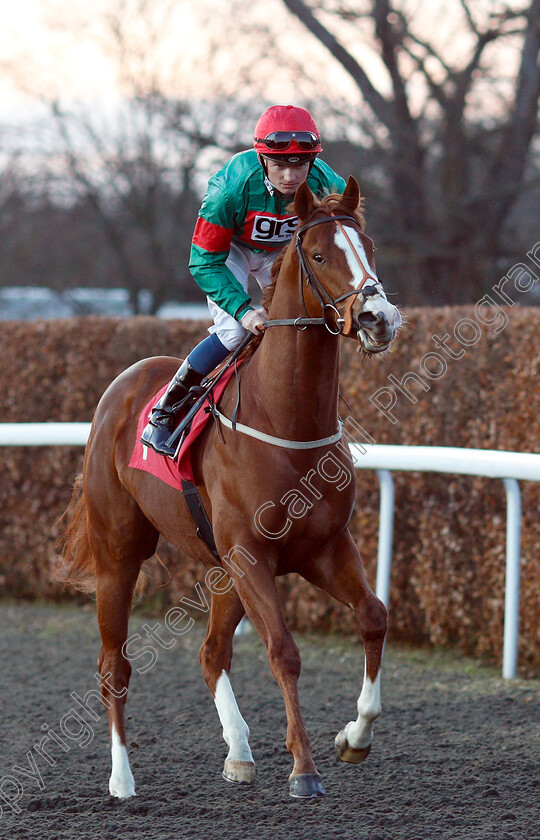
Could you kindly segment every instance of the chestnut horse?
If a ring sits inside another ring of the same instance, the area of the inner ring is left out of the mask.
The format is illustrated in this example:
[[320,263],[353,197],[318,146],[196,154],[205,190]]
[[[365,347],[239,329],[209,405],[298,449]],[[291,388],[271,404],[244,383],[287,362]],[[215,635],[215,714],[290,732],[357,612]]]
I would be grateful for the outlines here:
[[[102,643],[98,661],[103,702],[108,708],[112,758],[111,795],[126,798],[136,793],[127,754],[124,709],[131,669],[125,646],[133,595],[143,562],[154,555],[159,535],[212,569],[219,587],[213,587],[207,632],[200,651],[202,671],[216,705],[228,751],[222,775],[230,781],[249,783],[255,779],[255,766],[248,740],[249,730],[239,710],[229,678],[234,631],[246,613],[265,644],[271,670],[283,693],[287,719],[286,745],[294,761],[288,784],[291,796],[308,798],[325,795],[301,715],[297,685],[301,665],[299,651],[283,617],[274,578],[294,571],[353,611],[364,643],[365,669],[357,716],[336,737],[337,754],[346,762],[361,763],[370,751],[373,722],[380,713],[380,668],[386,629],[386,609],[368,586],[359,553],[348,528],[356,489],[349,449],[339,441],[338,392],[341,334],[353,338],[366,355],[386,350],[402,321],[398,310],[388,301],[375,272],[372,241],[365,235],[358,185],[351,177],[343,194],[316,200],[305,183],[297,191],[294,206],[299,222],[296,236],[284,250],[265,298],[269,317],[261,342],[224,391],[218,408],[227,419],[232,417],[241,385],[240,416],[248,431],[211,421],[194,444],[192,462],[196,484],[213,528],[219,561],[199,538],[182,493],[148,473],[128,466],[136,441],[138,418],[143,408],[179,367],[178,358],[155,357],[134,364],[111,384],[98,404],[86,450],[82,477],[78,477],[68,511],[63,553],[73,573],[95,575],[98,619]],[[350,476],[346,486],[320,480],[322,462]],[[271,437],[253,437],[254,429]]]

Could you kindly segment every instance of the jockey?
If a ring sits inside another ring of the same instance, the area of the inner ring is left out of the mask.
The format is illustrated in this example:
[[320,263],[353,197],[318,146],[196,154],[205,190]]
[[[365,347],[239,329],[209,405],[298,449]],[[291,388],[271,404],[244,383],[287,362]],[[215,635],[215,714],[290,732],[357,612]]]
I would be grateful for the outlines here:
[[294,234],[298,218],[288,209],[299,185],[306,180],[312,192],[321,198],[330,193],[344,191],[345,181],[317,156],[322,150],[320,134],[310,112],[301,107],[276,105],[266,110],[258,120],[254,135],[254,148],[237,154],[210,179],[193,234],[189,268],[194,279],[207,296],[210,314],[214,322],[207,332],[211,333],[192,350],[171,381],[165,393],[153,409],[140,440],[160,454],[174,456],[174,449],[164,445],[184,413],[195,401],[199,393],[188,391],[195,386],[239,345],[248,331],[257,336],[268,316],[263,307],[253,307],[247,290],[249,274],[253,276],[262,289],[270,282],[272,266],[278,255]]

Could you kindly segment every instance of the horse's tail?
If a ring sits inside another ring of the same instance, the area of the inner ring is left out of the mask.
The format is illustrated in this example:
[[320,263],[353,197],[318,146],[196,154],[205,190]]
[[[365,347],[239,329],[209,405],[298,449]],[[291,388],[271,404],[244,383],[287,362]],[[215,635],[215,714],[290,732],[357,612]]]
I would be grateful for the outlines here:
[[83,477],[81,473],[75,480],[70,504],[59,521],[62,530],[57,542],[57,548],[61,558],[57,567],[55,576],[67,586],[68,585],[87,593],[94,592],[96,588],[95,562],[90,543],[87,521],[87,509],[83,489]]

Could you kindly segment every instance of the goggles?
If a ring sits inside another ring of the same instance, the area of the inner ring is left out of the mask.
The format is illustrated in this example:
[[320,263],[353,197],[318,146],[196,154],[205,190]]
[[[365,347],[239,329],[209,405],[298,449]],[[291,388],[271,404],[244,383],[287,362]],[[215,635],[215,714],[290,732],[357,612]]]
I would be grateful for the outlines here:
[[320,139],[315,133],[307,131],[290,132],[282,131],[276,131],[271,133],[265,138],[256,138],[256,142],[264,144],[267,149],[277,151],[284,151],[290,148],[294,141],[302,151],[313,151],[319,147]]

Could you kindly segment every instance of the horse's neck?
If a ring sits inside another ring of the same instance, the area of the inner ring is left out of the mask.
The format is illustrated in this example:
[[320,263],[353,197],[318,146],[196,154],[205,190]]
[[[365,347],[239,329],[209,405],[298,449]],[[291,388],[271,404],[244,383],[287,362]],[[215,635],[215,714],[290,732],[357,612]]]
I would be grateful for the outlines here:
[[[324,326],[310,326],[301,330],[291,325],[268,327],[263,342],[252,361],[254,382],[256,389],[256,402],[273,428],[273,433],[296,439],[316,439],[335,433],[337,426],[338,385],[340,354],[340,338],[330,334]],[[269,319],[293,319],[306,314],[301,303],[297,277],[293,282],[284,283],[278,282],[269,312]]]

